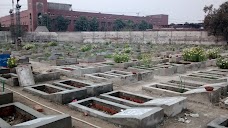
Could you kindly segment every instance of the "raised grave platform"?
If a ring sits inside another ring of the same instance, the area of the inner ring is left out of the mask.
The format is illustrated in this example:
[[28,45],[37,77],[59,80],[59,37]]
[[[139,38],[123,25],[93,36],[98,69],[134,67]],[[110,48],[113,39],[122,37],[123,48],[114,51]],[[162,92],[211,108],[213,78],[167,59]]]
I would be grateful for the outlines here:
[[[186,109],[186,99],[188,98],[182,97],[170,97],[158,98],[154,98],[143,95],[138,95],[130,92],[122,91],[112,91],[114,92],[110,92],[103,94],[100,95],[100,98],[117,103],[125,105],[131,107],[162,107],[164,110],[165,115],[170,116],[174,116],[182,112],[182,110]],[[179,109],[176,109],[177,108]]]
[[73,102],[69,104],[69,105],[72,109],[87,113],[92,116],[120,125],[126,127],[137,128],[141,127],[146,128],[154,128],[160,123],[163,121],[164,115],[163,109],[159,107],[143,108],[131,108],[124,105],[119,104],[112,102],[96,98],[89,98],[77,102]]
[[49,127],[58,128],[70,128],[72,127],[72,123],[71,118],[69,115],[62,115],[50,116],[46,116],[24,105],[20,103],[16,102],[17,103],[13,103],[2,105],[0,107],[0,127],[3,128],[45,128]]
[[166,96],[180,96],[187,97],[187,100],[197,102],[206,104],[211,103],[218,103],[220,100],[221,96],[227,88],[227,83],[211,84],[206,85],[214,87],[214,90],[212,91],[206,91],[206,89],[202,86],[198,88],[190,88],[186,86],[186,87],[182,85],[178,87],[178,86],[168,84],[164,83],[151,83],[153,84],[144,85],[142,89],[148,91],[152,92],[154,94]]
[[111,70],[113,71],[110,71],[102,73],[86,74],[85,73],[85,78],[99,81],[110,81],[114,84],[119,85],[127,85],[138,81],[138,75],[136,74],[131,73],[133,72],[128,72],[116,70]]
[[63,80],[56,82],[53,83],[53,85],[49,84],[43,84],[26,87],[23,90],[39,96],[46,99],[63,104],[65,104],[71,102],[76,99],[76,100],[80,100],[91,96],[96,96],[102,93],[105,93],[113,90],[113,86],[112,83],[105,82],[103,83],[91,83],[83,81],[77,80],[69,79],[67,80]]
[[64,66],[56,67],[56,70],[60,72],[64,75],[71,77],[78,76],[83,76],[85,74],[89,74],[101,72],[106,72],[111,70],[112,66],[108,65],[100,64],[95,64],[93,65],[88,65],[84,66],[80,65],[74,65]]

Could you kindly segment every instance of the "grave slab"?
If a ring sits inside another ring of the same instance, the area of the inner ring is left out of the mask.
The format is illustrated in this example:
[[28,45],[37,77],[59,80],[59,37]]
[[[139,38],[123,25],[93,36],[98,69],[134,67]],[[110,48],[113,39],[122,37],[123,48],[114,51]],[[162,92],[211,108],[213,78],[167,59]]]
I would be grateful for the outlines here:
[[0,105],[11,103],[13,102],[13,93],[8,91],[4,91],[3,93],[1,88],[0,91]]
[[130,92],[122,91],[115,91],[111,92],[103,94],[100,95],[100,98],[117,103],[125,105],[131,107],[161,107],[164,109],[164,113],[168,116],[174,116],[182,112],[182,110],[186,109],[186,97],[170,97],[158,98],[154,98],[143,95],[135,94]]
[[104,120],[126,127],[137,128],[141,127],[146,128],[154,128],[160,123],[163,121],[164,115],[163,109],[159,107],[147,108],[131,108],[123,105],[108,101],[92,97],[93,98],[88,98],[77,102],[73,102],[68,105],[73,109],[86,113],[87,113],[92,116],[103,119]]

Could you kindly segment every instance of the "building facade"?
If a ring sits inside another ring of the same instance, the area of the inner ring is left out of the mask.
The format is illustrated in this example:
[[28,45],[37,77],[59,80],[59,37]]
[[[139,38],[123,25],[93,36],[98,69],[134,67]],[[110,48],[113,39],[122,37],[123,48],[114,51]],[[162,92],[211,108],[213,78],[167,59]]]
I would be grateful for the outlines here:
[[[143,20],[147,21],[149,23],[154,25],[155,26],[161,26],[168,25],[168,15],[162,15],[164,14],[159,15],[155,15],[143,16],[144,17],[138,16],[133,16],[119,15],[109,14],[97,13],[85,12],[73,11],[72,9],[72,5],[68,4],[57,3],[47,2],[47,0],[28,0],[28,10],[22,11],[20,15],[21,19],[21,25],[27,26],[28,30],[29,31],[33,31],[37,28],[38,24],[38,18],[42,15],[44,14],[49,15],[50,18],[54,18],[58,16],[62,16],[65,18],[69,19],[70,23],[68,26],[68,30],[66,31],[74,31],[75,23],[75,22],[79,17],[84,16],[89,20],[95,17],[99,22],[99,26],[102,27],[106,28],[107,31],[112,31],[113,29],[113,22],[117,19],[121,19],[124,21],[132,20],[135,23],[139,23]],[[9,14],[8,16],[0,17],[0,23],[1,23],[3,27],[9,27],[11,24],[11,18]]]

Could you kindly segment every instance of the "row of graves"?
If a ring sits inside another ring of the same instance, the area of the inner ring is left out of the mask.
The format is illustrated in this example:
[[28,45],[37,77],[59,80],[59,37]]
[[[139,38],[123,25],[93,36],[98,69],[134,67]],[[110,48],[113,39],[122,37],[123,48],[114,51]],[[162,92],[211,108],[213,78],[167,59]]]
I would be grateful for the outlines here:
[[[174,117],[186,110],[188,101],[192,101],[204,104],[214,104],[221,103],[227,107],[227,102],[226,98],[228,94],[228,89],[227,80],[228,70],[215,69],[211,70],[197,71],[215,65],[215,60],[211,60],[200,62],[189,62],[183,61],[180,55],[172,55],[175,57],[169,58],[157,58],[149,65],[143,65],[142,62],[135,60],[125,63],[104,62],[98,63],[77,63],[53,67],[52,72],[43,73],[33,72],[31,64],[26,64],[16,67],[15,72],[6,68],[0,68],[1,75],[0,80],[7,84],[7,86],[20,86],[24,91],[51,101],[56,103],[68,105],[72,109],[124,127],[135,128],[156,128],[164,121],[165,117]],[[5,90],[3,85],[0,94],[0,128],[17,127],[23,127],[44,128],[48,127],[63,128],[72,128],[72,121],[70,115],[60,115],[46,116],[20,103],[13,102],[13,93]],[[158,83],[151,83],[143,86],[142,89],[159,95],[163,94],[161,98],[156,98],[121,90],[114,90],[114,85],[123,86],[130,85],[139,81],[152,81],[155,76],[170,76],[175,74],[182,74],[179,78]],[[207,127],[210,128],[224,128],[228,127],[228,117],[224,115],[210,122]],[[185,72],[195,70],[195,72],[186,74]],[[13,122],[10,118],[14,115]],[[171,53],[163,53],[166,55]],[[67,77],[60,77],[63,75]]]

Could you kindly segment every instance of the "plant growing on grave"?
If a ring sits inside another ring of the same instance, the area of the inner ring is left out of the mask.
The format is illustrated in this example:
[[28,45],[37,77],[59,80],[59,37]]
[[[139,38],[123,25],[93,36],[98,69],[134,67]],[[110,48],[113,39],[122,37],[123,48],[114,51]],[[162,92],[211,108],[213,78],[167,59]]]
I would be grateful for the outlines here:
[[92,47],[91,45],[83,45],[80,49],[80,51],[85,52],[89,51],[93,48]]
[[206,53],[204,49],[200,47],[193,47],[191,48],[187,48],[183,50],[183,58],[185,61],[198,62],[205,61],[206,59]]
[[128,48],[124,48],[123,52],[124,50],[124,53],[129,53],[133,50],[129,47]]
[[56,46],[59,45],[55,42],[50,42],[49,41],[48,46]]
[[36,46],[33,44],[25,44],[27,45],[23,46],[23,49],[27,50],[34,49]]
[[17,66],[16,62],[16,58],[14,57],[10,57],[9,59],[8,57],[7,64],[8,69],[9,68],[13,68]]
[[143,59],[141,59],[143,63],[143,65],[145,65],[147,67],[151,67],[152,55],[149,53],[145,53],[141,55],[141,58]]
[[185,88],[185,84],[184,86],[181,76],[179,76],[180,80],[179,91],[180,93],[184,93]]
[[219,68],[224,69],[228,69],[228,58],[223,58],[221,57],[217,59],[216,64]]
[[129,60],[129,55],[128,54],[119,52],[120,53],[115,53],[113,56],[113,58],[116,63],[121,63],[130,61]]
[[207,57],[210,59],[215,59],[219,57],[219,50],[220,52],[219,48],[215,48],[207,50]]

